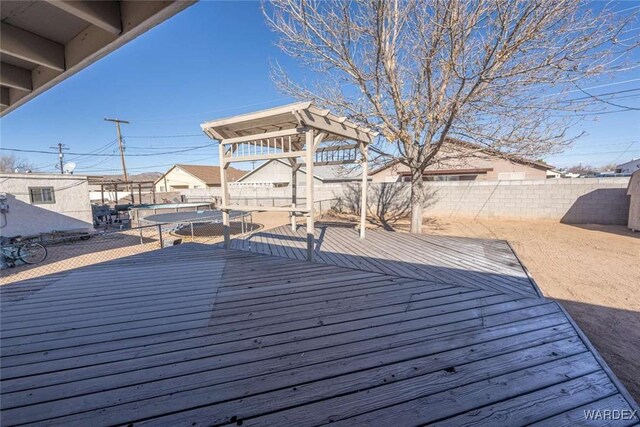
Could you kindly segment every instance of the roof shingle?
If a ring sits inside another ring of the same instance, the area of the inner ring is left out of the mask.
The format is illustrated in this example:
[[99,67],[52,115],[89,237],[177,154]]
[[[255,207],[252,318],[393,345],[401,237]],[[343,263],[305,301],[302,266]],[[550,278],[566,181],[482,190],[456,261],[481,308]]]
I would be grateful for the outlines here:
[[[220,185],[220,166],[201,165],[181,164],[174,165],[203,181],[207,185]],[[230,167],[228,169],[228,178],[229,182],[234,182],[240,179],[240,178],[247,172]]]

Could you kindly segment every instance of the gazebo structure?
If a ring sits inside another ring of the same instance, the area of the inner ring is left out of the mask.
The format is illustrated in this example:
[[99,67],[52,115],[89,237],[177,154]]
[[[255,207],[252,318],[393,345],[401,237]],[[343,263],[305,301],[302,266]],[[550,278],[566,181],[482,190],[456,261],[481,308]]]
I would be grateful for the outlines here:
[[[310,102],[301,102],[283,106],[203,123],[201,127],[210,138],[219,141],[219,151],[222,194],[222,205],[225,247],[230,248],[229,227],[229,211],[234,210],[291,212],[292,229],[296,227],[296,216],[301,215],[307,217],[307,258],[310,262],[313,257],[314,233],[314,179],[306,179],[306,203],[304,207],[297,206],[297,172],[303,163],[308,177],[313,176],[313,166],[360,163],[362,168],[361,212],[360,237],[364,238],[365,230],[368,158],[368,146],[377,134],[369,129],[361,127],[345,118],[334,115],[329,110],[319,109]],[[284,158],[292,165],[292,198],[290,207],[238,206],[230,204],[227,175],[227,169],[232,162],[258,161]]]

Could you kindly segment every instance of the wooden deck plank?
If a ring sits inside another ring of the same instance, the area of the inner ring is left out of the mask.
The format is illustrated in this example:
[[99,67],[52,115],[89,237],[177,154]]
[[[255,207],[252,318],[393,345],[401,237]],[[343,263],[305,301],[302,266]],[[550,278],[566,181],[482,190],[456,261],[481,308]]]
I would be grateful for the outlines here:
[[[572,427],[577,425],[588,426],[600,426],[625,427],[635,425],[640,421],[632,415],[633,409],[621,394],[615,394],[615,395],[580,406],[571,409],[554,416],[546,418],[537,422],[531,424],[532,427]],[[595,417],[597,410],[601,411],[608,410],[612,410],[625,411],[625,417],[621,416],[617,419],[606,420]],[[586,413],[590,411],[595,415],[590,419],[587,419]]]
[[[346,406],[341,402],[341,407],[333,409],[341,418],[336,425],[368,425],[372,423],[389,425],[393,423],[404,425],[431,423],[459,414],[463,412],[541,388],[563,383],[575,378],[598,372],[599,365],[587,351],[577,355],[559,359],[529,368],[508,373],[494,377],[490,380],[474,381],[461,381],[465,374],[462,367],[450,376],[441,375],[440,381],[427,382],[427,378],[418,377],[378,388],[375,393],[370,393],[366,396],[359,396],[358,404]],[[429,388],[441,389],[440,382],[455,381],[458,386],[434,393]],[[404,401],[393,406],[387,406],[393,401]],[[362,415],[348,416],[368,411]],[[336,411],[342,408],[346,411]]]
[[[580,350],[572,343],[566,343],[562,340],[551,343],[536,342],[534,338],[516,344],[511,337],[475,347],[472,359],[468,359],[469,347],[452,350],[438,356],[430,355],[413,357],[399,362],[382,365],[342,375],[296,383],[292,382],[290,377],[281,375],[272,379],[280,389],[269,392],[268,388],[261,386],[255,387],[256,382],[240,381],[233,384],[234,390],[221,390],[222,395],[205,395],[202,391],[198,391],[190,396],[201,406],[191,410],[163,417],[163,421],[180,424],[188,422],[219,424],[231,421],[229,413],[246,422],[250,419],[265,412],[265,407],[272,411],[279,411],[297,407],[304,408],[302,405],[368,389],[389,383],[442,370],[461,359],[473,363],[492,353],[491,346],[504,346],[506,356],[494,359],[491,364],[497,373],[505,368],[504,360],[514,358],[534,365],[542,360],[549,360],[552,353],[568,356]],[[371,359],[379,363],[383,363],[379,356],[371,355],[364,360],[367,364],[362,366],[372,366]],[[315,378],[306,371],[300,371],[300,379],[309,380]],[[489,375],[488,364],[484,363],[485,375]],[[224,400],[237,395],[235,400]],[[329,366],[329,372],[335,371]],[[510,340],[515,344],[509,345]],[[527,355],[526,359],[520,355]]]
[[[466,286],[477,287],[498,292],[514,292],[529,296],[538,296],[538,292],[506,242],[467,238],[463,239],[434,236],[416,236],[403,233],[393,233],[377,230],[371,230],[364,241],[360,239],[356,231],[348,228],[319,226],[316,232],[316,261],[339,266],[420,279],[435,280]],[[304,249],[298,247],[305,236],[303,227],[293,233],[287,225],[278,228],[254,234],[250,240],[269,240],[269,244],[294,248],[297,259],[304,259]],[[276,252],[281,256],[292,256],[286,252]]]
[[571,410],[576,406],[596,401],[619,393],[604,372],[598,370],[597,372],[533,392],[521,395],[511,399],[461,414],[434,424],[438,426],[448,426],[455,427],[484,425],[502,423],[510,425],[528,425],[534,422]]
[[[289,230],[283,240],[277,234],[251,239],[250,250],[224,250],[217,247],[187,244],[17,285],[3,294],[18,298],[3,301],[0,384],[3,424],[36,423],[46,425],[126,424],[213,425],[242,421],[243,425],[314,424],[332,421],[352,424],[401,425],[424,422],[491,424],[505,417],[516,423],[577,420],[579,407],[606,401],[617,408],[634,407],[588,344],[559,305],[521,290],[522,278],[503,246],[490,242],[448,240],[423,246],[419,239],[406,245],[413,253],[442,244],[461,246],[460,250],[444,250],[442,260],[430,253],[426,262],[412,255],[408,262],[398,257],[401,241],[395,235],[382,250],[384,234],[368,241],[359,240],[355,232],[326,231],[316,255],[320,263],[300,262],[289,257],[305,255],[301,233]],[[490,254],[476,267],[456,258],[464,251]],[[114,286],[103,288],[94,279],[98,274],[113,278]],[[246,240],[232,242],[235,247],[250,249]]]
[[[228,388],[231,381],[235,382],[245,378],[252,378],[257,375],[287,371],[297,367],[312,366],[332,360],[337,360],[357,354],[360,361],[371,367],[374,359],[362,356],[372,352],[363,350],[356,352],[348,350],[355,345],[348,343],[345,350],[340,351],[336,348],[326,348],[310,354],[308,358],[292,357],[283,360],[281,356],[241,364],[242,369],[212,365],[210,361],[201,361],[201,366],[211,370],[217,368],[214,375],[206,375],[202,372],[190,374],[183,372],[174,378],[166,369],[173,368],[175,374],[175,365],[165,366],[160,376],[150,376],[147,369],[131,371],[126,378],[121,378],[125,384],[130,383],[135,385],[122,387],[117,380],[123,376],[108,376],[110,391],[104,391],[104,382],[93,379],[74,382],[72,388],[66,383],[57,386],[26,390],[21,393],[9,393],[4,395],[3,410],[3,416],[12,417],[11,405],[18,405],[20,396],[31,402],[45,401],[40,405],[32,404],[29,416],[36,421],[39,415],[49,417],[78,406],[76,402],[82,402],[84,408],[94,405],[96,409],[115,404],[163,396],[161,407],[164,411],[171,400],[176,399],[176,393],[167,393],[167,389],[183,388],[187,391],[221,383]],[[432,346],[419,346],[414,341],[404,353],[391,352],[392,355],[413,358],[418,350],[430,352],[453,347],[448,338],[437,340],[431,338]],[[472,343],[480,343],[487,339],[513,332],[513,328],[499,328],[494,333],[474,334],[472,341],[469,332],[457,338],[458,345],[466,346]],[[348,363],[344,362],[331,365],[345,371],[360,370],[361,366],[352,361]],[[101,393],[91,395],[91,383],[103,386]],[[332,372],[326,367],[313,374],[331,376]],[[527,326],[532,329],[549,324],[544,322],[531,323]],[[438,364],[439,370],[449,362],[445,359]],[[66,402],[59,401],[67,394],[78,398],[69,397]],[[360,347],[372,345],[368,341],[360,343]],[[230,360],[237,363],[237,355],[231,355]],[[429,334],[429,330],[421,330],[426,339]],[[196,363],[200,358],[191,362],[191,369],[195,368]],[[185,393],[185,399],[194,398],[189,394]],[[265,381],[266,386],[271,387],[271,381]],[[142,379],[142,382],[136,381],[135,377]],[[547,338],[551,329],[547,328]],[[526,336],[521,340],[526,343]],[[156,380],[149,382],[150,377]],[[520,342],[520,337],[514,341]]]
[[[249,335],[244,339],[234,339],[237,334],[217,333],[213,329],[209,334],[171,341],[169,337],[145,342],[142,347],[138,341],[127,346],[123,342],[120,347],[106,347],[101,350],[91,347],[94,351],[83,354],[76,348],[50,351],[44,361],[40,354],[28,354],[13,358],[13,363],[3,367],[3,378],[12,378],[40,373],[49,373],[66,369],[104,363],[111,363],[134,358],[140,360],[148,356],[183,351],[199,351],[203,348],[223,354],[284,344],[294,339],[302,345],[306,345],[303,341],[332,336],[334,345],[375,337],[409,333],[426,326],[437,328],[440,334],[450,330],[464,329],[475,330],[484,326],[491,327],[513,322],[517,323],[524,318],[544,316],[559,312],[554,305],[537,303],[530,301],[515,301],[482,306],[451,313],[436,315],[426,318],[420,317],[417,312],[407,316],[395,315],[357,321],[297,330],[293,337],[288,330],[283,331],[278,327],[277,331],[268,335],[260,334],[261,330]],[[487,314],[481,321],[477,317],[479,311]],[[266,330],[274,332],[272,328]]]

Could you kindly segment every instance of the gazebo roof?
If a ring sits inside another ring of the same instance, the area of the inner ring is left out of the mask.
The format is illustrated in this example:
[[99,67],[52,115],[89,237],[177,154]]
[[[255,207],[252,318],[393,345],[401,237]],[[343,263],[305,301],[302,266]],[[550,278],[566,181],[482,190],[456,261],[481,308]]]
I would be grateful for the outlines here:
[[370,143],[377,134],[370,129],[361,127],[343,117],[336,116],[329,111],[315,107],[311,101],[306,101],[235,116],[202,123],[201,127],[206,134],[213,139],[221,140],[252,135],[257,135],[301,127],[313,128],[328,133],[326,140],[342,140],[346,139],[366,143]]

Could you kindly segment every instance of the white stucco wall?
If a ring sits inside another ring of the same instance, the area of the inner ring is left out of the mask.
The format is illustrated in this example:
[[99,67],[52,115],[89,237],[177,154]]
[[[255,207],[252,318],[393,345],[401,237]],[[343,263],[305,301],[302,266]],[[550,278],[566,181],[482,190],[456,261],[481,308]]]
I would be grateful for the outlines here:
[[180,189],[175,186],[182,187],[187,186],[188,189],[199,188],[205,188],[206,186],[203,182],[192,175],[184,171],[178,167],[175,167],[156,183],[156,192],[174,191]]
[[[6,193],[9,210],[0,219],[0,234],[9,237],[17,235],[30,236],[53,231],[76,230],[93,230],[93,221],[91,205],[89,198],[89,188],[87,178],[83,176],[47,174],[0,174],[0,192]],[[28,187],[53,187],[54,191],[55,203],[45,204],[31,204]]]

